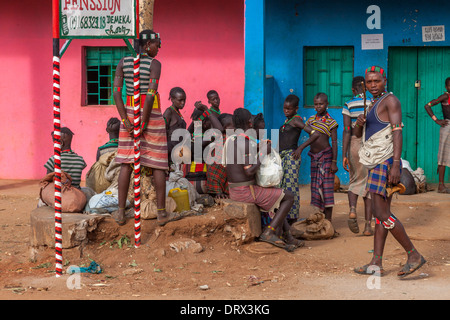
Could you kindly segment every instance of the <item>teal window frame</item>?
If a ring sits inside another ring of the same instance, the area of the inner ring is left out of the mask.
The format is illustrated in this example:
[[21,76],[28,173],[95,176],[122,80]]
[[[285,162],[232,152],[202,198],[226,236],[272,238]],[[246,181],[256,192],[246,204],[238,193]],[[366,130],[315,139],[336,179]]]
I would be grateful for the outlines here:
[[324,92],[328,95],[329,103],[329,107],[336,108],[342,108],[344,102],[350,100],[352,96],[351,86],[354,73],[354,47],[348,46],[312,47],[304,47],[304,108],[313,108],[314,104],[313,100],[315,95],[320,92]]
[[[132,55],[127,46],[95,47],[86,47],[84,49],[84,55],[85,59],[84,70],[85,68],[83,83],[83,105],[88,106],[106,106],[115,105],[113,97],[113,87],[116,67],[120,60],[125,56],[132,56]],[[122,92],[122,98],[126,99],[126,93],[124,89]]]

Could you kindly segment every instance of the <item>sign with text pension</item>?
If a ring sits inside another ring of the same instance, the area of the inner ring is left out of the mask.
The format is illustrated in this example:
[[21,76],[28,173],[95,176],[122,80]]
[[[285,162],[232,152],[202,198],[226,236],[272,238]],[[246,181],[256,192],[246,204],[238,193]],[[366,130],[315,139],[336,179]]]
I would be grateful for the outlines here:
[[136,18],[138,7],[135,0],[60,0],[59,22],[60,38],[64,39],[87,38],[113,38],[128,39],[137,37],[137,20]]

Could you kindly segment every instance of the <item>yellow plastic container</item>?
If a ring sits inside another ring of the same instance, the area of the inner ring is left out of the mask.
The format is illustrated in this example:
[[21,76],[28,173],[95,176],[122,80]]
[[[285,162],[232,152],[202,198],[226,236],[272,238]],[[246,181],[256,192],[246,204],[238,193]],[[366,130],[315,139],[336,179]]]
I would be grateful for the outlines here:
[[175,209],[175,211],[180,212],[190,210],[190,206],[188,190],[187,189],[179,188],[175,188],[170,190],[168,195],[174,199],[177,205]]

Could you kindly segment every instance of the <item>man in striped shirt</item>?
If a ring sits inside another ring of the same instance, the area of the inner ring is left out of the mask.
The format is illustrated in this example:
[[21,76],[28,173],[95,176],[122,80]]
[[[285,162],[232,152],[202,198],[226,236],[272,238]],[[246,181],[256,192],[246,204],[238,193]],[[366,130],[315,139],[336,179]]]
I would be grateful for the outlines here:
[[356,210],[357,202],[359,196],[363,197],[365,210],[365,228],[363,234],[367,236],[373,235],[373,231],[371,225],[372,215],[370,198],[366,189],[366,185],[368,172],[366,167],[359,162],[359,157],[358,152],[361,145],[361,137],[356,137],[354,128],[359,115],[364,113],[364,106],[371,103],[364,100],[364,90],[363,85],[365,82],[365,78],[361,76],[356,76],[352,82],[352,86],[353,98],[345,103],[342,110],[344,127],[343,136],[343,168],[349,172],[349,182],[348,197],[350,210],[348,218],[348,225],[350,230],[354,233],[359,233],[359,229]]
[[[72,180],[72,186],[80,188],[81,177],[83,169],[87,166],[82,156],[79,155],[72,151],[71,146],[72,138],[74,134],[68,127],[62,127],[61,130],[61,170],[67,173],[71,176]],[[54,172],[54,156],[51,156],[44,166],[47,170],[47,174],[53,172]]]

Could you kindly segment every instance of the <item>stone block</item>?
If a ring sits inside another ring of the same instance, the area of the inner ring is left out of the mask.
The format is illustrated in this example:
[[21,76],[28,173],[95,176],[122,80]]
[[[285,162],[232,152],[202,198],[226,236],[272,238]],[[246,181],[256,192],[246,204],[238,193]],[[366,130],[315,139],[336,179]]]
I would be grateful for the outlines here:
[[[88,239],[88,234],[96,229],[101,221],[105,220],[104,216],[73,213],[62,213],[62,243],[63,249],[72,248],[86,243]],[[53,248],[55,247],[55,227],[54,208],[45,206],[32,210],[30,217],[30,226],[31,230],[30,235],[30,245],[33,247],[47,246]]]
[[261,216],[259,208],[254,204],[234,201],[229,199],[223,200],[223,211],[229,223],[225,230],[231,232],[240,244],[251,242],[261,234]]

